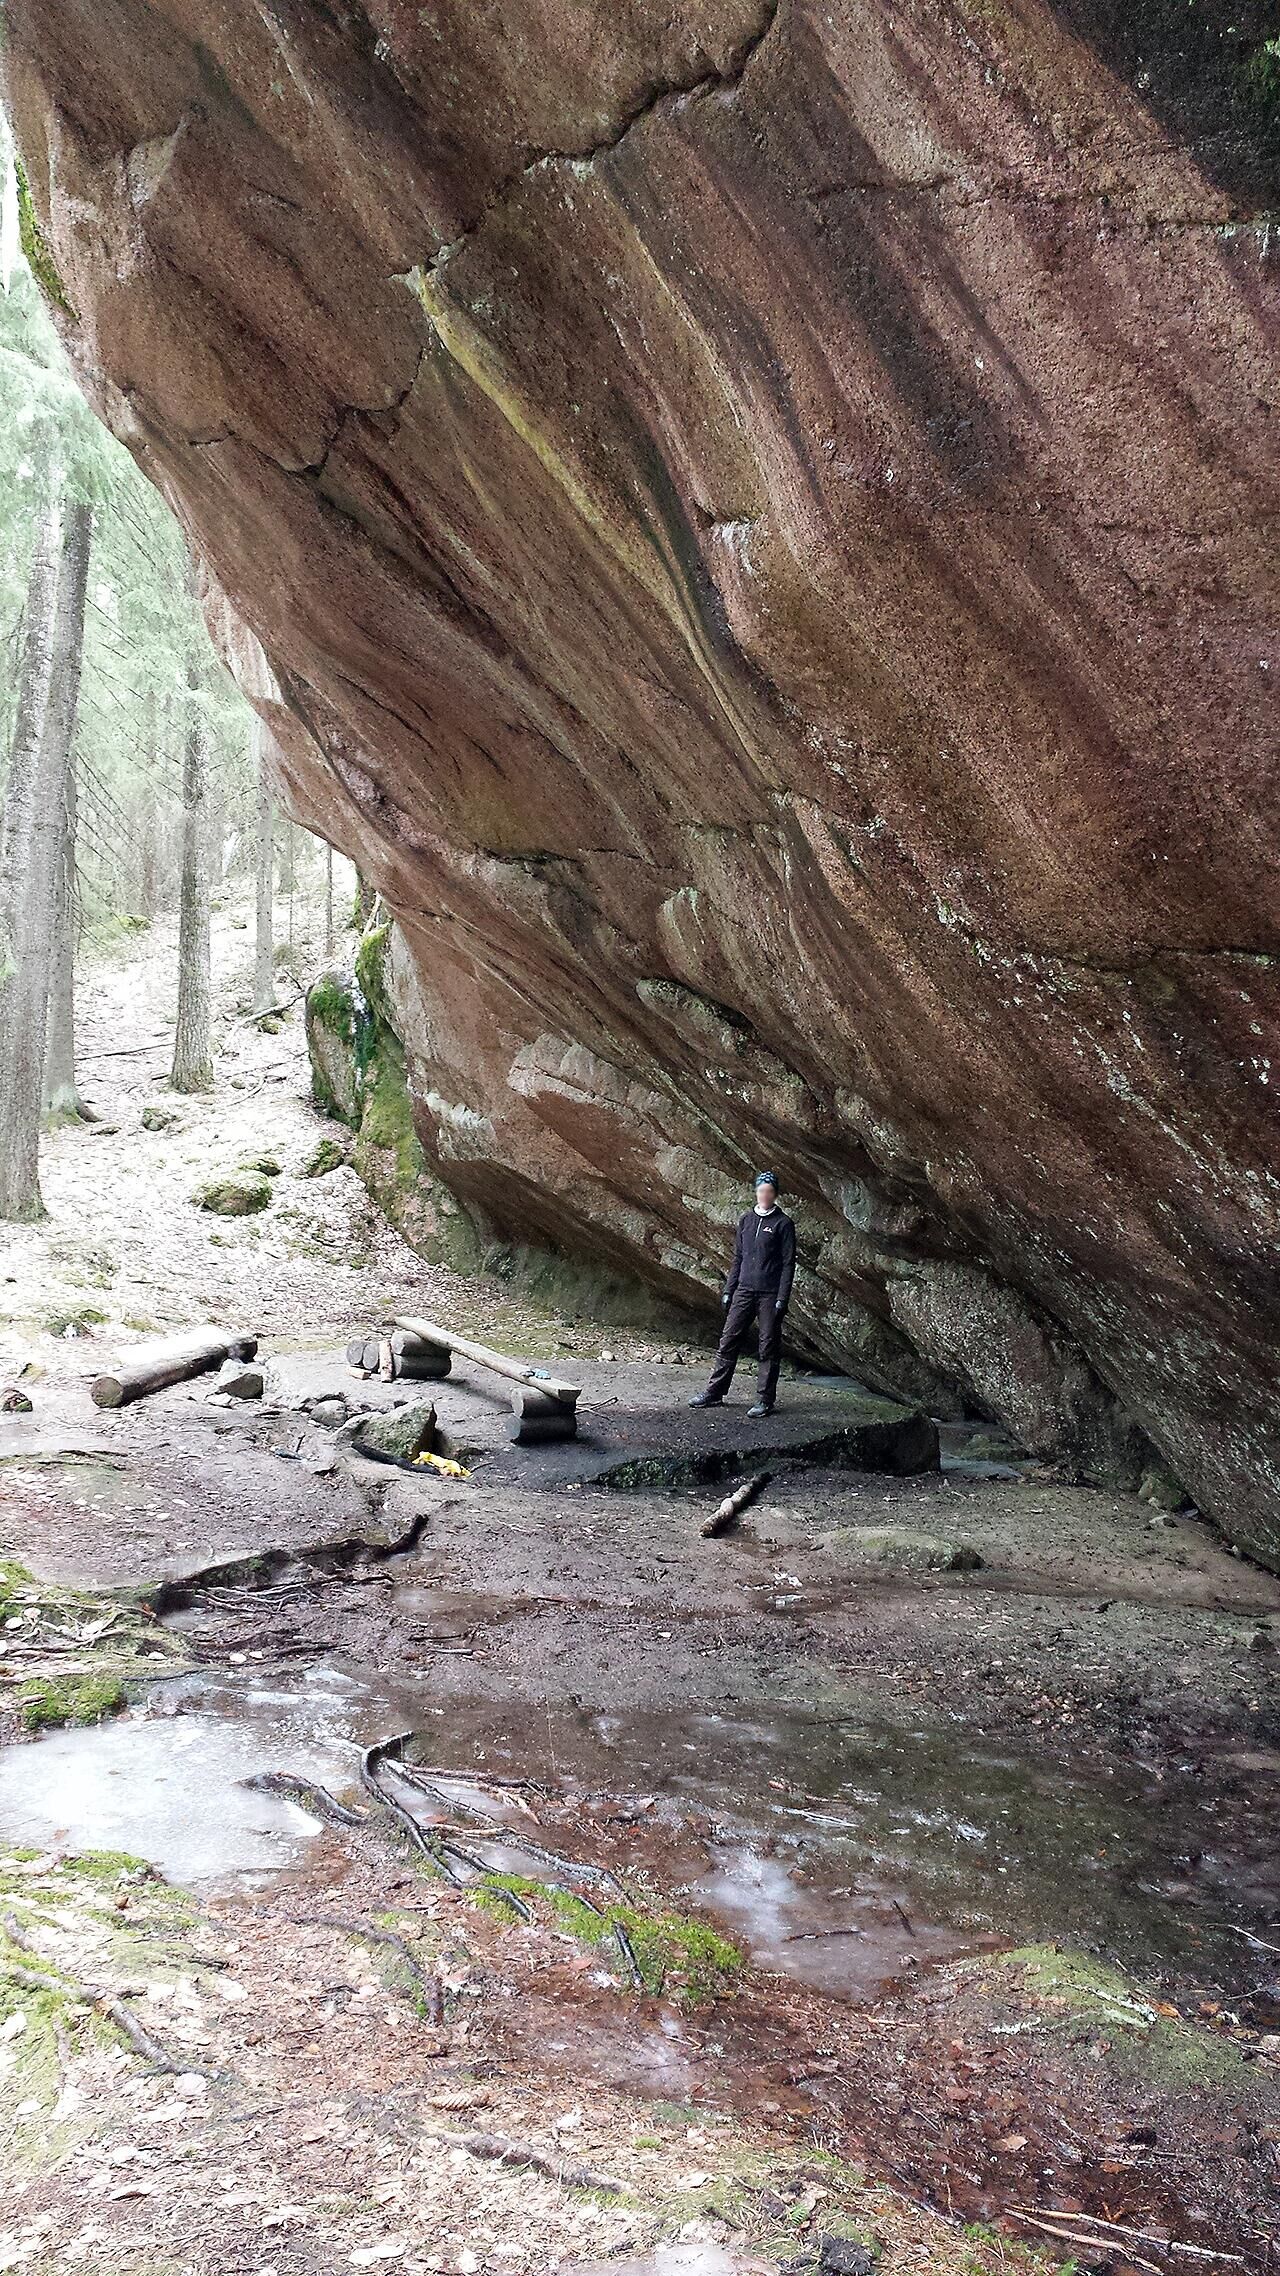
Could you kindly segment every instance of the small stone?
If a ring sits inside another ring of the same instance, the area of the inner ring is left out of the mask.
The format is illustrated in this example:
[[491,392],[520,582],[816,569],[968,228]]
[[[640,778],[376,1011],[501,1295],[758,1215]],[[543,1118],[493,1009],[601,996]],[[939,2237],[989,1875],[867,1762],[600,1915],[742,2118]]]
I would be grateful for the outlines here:
[[225,1217],[240,1217],[258,1213],[269,1205],[272,1190],[270,1180],[264,1173],[248,1168],[241,1168],[223,1177],[210,1180],[196,1191],[193,1200],[198,1208]]
[[300,1404],[300,1410],[308,1415],[314,1422],[323,1427],[334,1428],[341,1426],[348,1418],[348,1403],[341,1393],[323,1395],[303,1400]]
[[141,1117],[141,1127],[148,1132],[164,1132],[179,1126],[180,1119],[178,1113],[170,1107],[157,1103],[152,1103],[143,1107]]
[[220,1369],[214,1383],[214,1393],[237,1399],[257,1399],[263,1396],[265,1384],[264,1372],[261,1368],[234,1360],[226,1360]]
[[268,1152],[245,1157],[241,1165],[242,1169],[269,1178],[279,1177],[282,1171],[282,1166],[278,1158]]
[[348,1143],[332,1135],[325,1135],[318,1142],[303,1168],[302,1174],[309,1178],[324,1176],[348,1165],[350,1158],[350,1147]]
[[609,1363],[615,1362],[617,1358],[617,1354],[611,1350],[604,1350],[600,1355],[602,1362]]
[[850,2239],[827,2235],[822,2237],[819,2249],[819,2268],[830,2276],[874,2276],[876,2262],[874,2253],[865,2245]]
[[9,1413],[31,1413],[33,1409],[31,1399],[15,1385],[9,1385],[0,1390],[0,1412]]

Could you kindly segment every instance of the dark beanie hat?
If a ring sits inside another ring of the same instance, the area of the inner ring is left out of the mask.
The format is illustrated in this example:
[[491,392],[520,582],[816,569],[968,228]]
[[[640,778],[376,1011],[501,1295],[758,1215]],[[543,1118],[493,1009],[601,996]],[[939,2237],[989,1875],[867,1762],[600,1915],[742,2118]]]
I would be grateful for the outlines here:
[[755,1183],[757,1188],[766,1182],[772,1185],[776,1191],[780,1190],[780,1183],[777,1173],[772,1170],[762,1170],[756,1174]]

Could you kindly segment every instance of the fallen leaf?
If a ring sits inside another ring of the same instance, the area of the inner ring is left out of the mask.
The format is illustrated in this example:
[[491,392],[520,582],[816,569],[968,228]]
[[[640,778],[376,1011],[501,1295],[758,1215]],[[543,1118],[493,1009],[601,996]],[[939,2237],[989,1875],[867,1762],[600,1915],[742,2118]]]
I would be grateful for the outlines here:
[[1011,2153],[1020,2151],[1027,2146],[1027,2137],[1014,2133],[1005,2136],[995,2142],[994,2147],[999,2151]]

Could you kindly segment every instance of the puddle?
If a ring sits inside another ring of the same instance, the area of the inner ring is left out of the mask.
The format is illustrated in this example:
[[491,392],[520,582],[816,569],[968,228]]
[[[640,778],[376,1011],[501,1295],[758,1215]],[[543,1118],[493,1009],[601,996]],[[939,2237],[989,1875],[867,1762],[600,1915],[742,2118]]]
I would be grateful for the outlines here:
[[[973,1746],[968,1739],[782,1712],[774,1716],[514,1712],[493,1700],[430,1705],[420,1690],[322,1660],[295,1677],[266,1683],[251,1669],[186,1676],[155,1685],[148,1710],[92,1730],[60,1733],[0,1755],[0,1837],[19,1844],[118,1847],[146,1857],[176,1881],[206,1888],[295,1866],[322,1828],[290,1798],[244,1787],[259,1772],[288,1772],[349,1795],[355,1787],[360,1749],[399,1730],[417,1730],[407,1755],[448,1780],[443,1812],[464,1824],[477,1808],[500,1823],[467,1831],[465,1847],[489,1865],[543,1877],[557,1866],[533,1861],[510,1838],[523,1831],[562,1860],[570,1881],[575,1859],[645,1869],[677,1902],[710,1915],[763,1966],[854,2002],[951,1956],[1004,1944],[1058,1940],[1093,1950],[1150,1978],[1244,1984],[1253,1958],[1241,1924],[1265,1936],[1280,1893],[1275,1857],[1224,1855],[1216,1835],[1214,1793],[1202,1776],[1177,1789],[1125,1769],[1079,1777],[1042,1760]],[[502,1778],[536,1781],[535,1821],[501,1790]],[[396,1783],[396,1793],[439,1818],[441,1805]]]

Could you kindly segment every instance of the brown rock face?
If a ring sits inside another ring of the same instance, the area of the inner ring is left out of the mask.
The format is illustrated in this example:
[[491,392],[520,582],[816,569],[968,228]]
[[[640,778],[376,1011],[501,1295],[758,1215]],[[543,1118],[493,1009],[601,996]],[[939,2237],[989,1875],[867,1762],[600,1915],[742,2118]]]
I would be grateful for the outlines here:
[[298,811],[360,857],[400,920],[399,992],[424,1148],[463,1203],[513,1236],[589,1249],[685,1297],[711,1287],[748,1168],[776,1160],[803,1232],[797,1332],[877,1385],[985,1408],[1092,1469],[1134,1474],[1151,1440],[1205,1508],[1259,1555],[1280,1556],[1277,768],[1275,148],[1280,20],[1271,4],[1194,9],[1177,0],[625,0],[8,0],[6,70],[34,199],[68,307],[64,334],[90,393],[184,515],[233,610],[263,641],[277,679],[265,695]]

